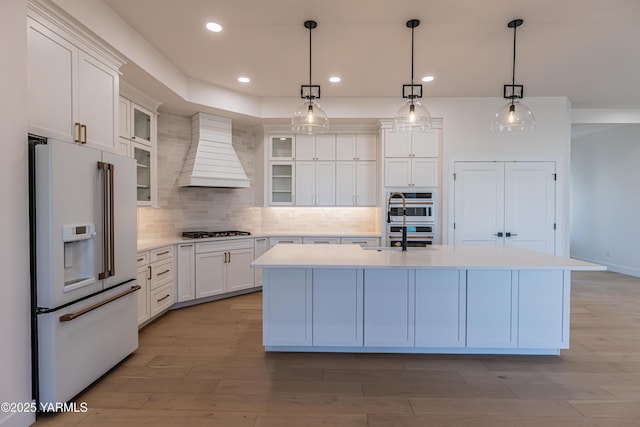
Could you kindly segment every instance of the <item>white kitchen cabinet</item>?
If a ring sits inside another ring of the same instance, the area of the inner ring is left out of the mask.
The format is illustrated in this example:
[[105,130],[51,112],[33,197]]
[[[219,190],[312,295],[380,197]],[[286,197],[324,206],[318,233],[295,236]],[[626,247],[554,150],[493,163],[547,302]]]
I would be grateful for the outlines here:
[[438,159],[426,158],[387,158],[385,161],[385,186],[390,187],[431,187],[439,185],[438,175],[439,177]]
[[340,244],[340,238],[338,237],[303,237],[303,244]]
[[317,346],[347,346],[351,347],[363,345],[363,270],[353,269],[313,269],[312,274],[312,345]]
[[295,135],[295,161],[332,161],[336,159],[336,136],[332,134],[323,134],[319,135]]
[[138,326],[150,319],[149,296],[149,283],[150,279],[149,272],[150,271],[148,266],[143,266],[137,268],[136,283],[142,288],[137,292],[138,310]]
[[378,190],[377,185],[377,170],[375,161],[337,161],[336,166],[336,206],[376,206]]
[[336,160],[341,161],[359,161],[373,161],[377,160],[377,134],[338,134],[336,137]]
[[295,206],[331,206],[335,205],[335,171],[336,163],[333,161],[296,161],[295,184]]
[[[158,207],[157,151],[157,116],[156,109],[161,104],[127,85],[123,83],[121,92],[130,98],[120,95],[120,121],[118,145],[120,153],[136,159],[137,165],[137,199],[139,207],[151,206]],[[138,102],[146,104],[149,108],[142,107]]]
[[546,348],[569,348],[569,342],[570,284],[571,280],[569,271],[564,272],[559,270],[551,271],[532,271],[520,271],[518,275],[518,347],[527,349]]
[[295,172],[294,162],[273,162],[269,164],[269,204],[273,206],[284,205],[294,205],[294,170]]
[[416,270],[415,287],[415,347],[464,347],[466,343],[466,275],[464,271],[450,270]]
[[269,286],[263,287],[263,345],[268,346],[308,346],[312,345],[312,281],[310,269],[266,269],[264,273],[264,281]]
[[[254,259],[256,259],[265,253],[269,249],[268,240],[266,237],[258,237],[260,238],[255,238],[254,243]],[[261,287],[263,282],[263,270],[259,268],[254,269],[254,287]]]
[[498,348],[513,348],[517,347],[518,296],[517,273],[509,270],[468,270],[467,275],[467,347]]
[[367,246],[380,247],[380,237],[341,237],[340,242],[342,244],[357,244],[361,246]]
[[177,245],[176,251],[177,269],[176,279],[177,283],[176,301],[181,302],[193,300],[195,297],[195,243],[182,243]]
[[117,152],[118,130],[118,120],[119,68],[124,62],[121,57],[97,40],[89,38],[59,16],[54,16],[52,10],[45,10],[44,6],[28,2],[27,26],[29,130],[33,133],[72,143],[85,144],[96,149]]
[[269,157],[268,157],[270,161],[291,161],[295,160],[295,136],[291,135],[277,135],[273,136],[270,136],[268,145]]
[[454,243],[459,244],[481,244],[503,246],[515,246],[547,253],[555,253],[556,216],[555,211],[555,162],[456,162],[454,168]]
[[440,129],[436,128],[428,132],[412,133],[397,133],[389,129],[385,130],[385,138],[384,151],[385,155],[384,172],[384,186],[389,187],[433,187],[439,185],[439,161]]
[[138,324],[140,325],[156,317],[171,307],[175,301],[175,278],[174,255],[173,246],[165,246],[147,251],[140,251],[137,255],[137,263],[138,267],[137,276],[137,282],[142,288],[138,293]]
[[430,157],[435,158],[439,157],[439,131],[436,129],[426,132],[406,133],[386,131],[385,152],[385,157]]
[[269,246],[270,248],[278,244],[302,244],[304,239],[300,236],[293,236],[295,237],[287,236],[273,236],[269,238]]
[[375,347],[413,347],[415,340],[414,336],[415,326],[415,270],[387,269],[378,269],[374,270],[364,269],[364,345]]
[[222,242],[206,242],[196,244],[195,267],[195,298],[202,298],[254,287],[254,276],[250,264],[254,258],[253,239],[242,239]]

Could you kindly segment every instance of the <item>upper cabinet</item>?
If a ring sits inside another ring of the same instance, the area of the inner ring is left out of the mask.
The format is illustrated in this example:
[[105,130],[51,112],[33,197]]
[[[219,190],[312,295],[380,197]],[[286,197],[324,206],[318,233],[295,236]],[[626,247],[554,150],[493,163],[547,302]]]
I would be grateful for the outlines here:
[[435,187],[439,185],[439,160],[441,129],[441,121],[434,121],[434,127],[431,131],[416,133],[400,133],[394,132],[390,129],[384,129],[384,183],[385,187],[403,187],[407,188],[420,187]]
[[120,110],[119,134],[118,149],[121,154],[136,159],[137,167],[137,194],[138,206],[158,206],[157,163],[157,109],[160,103],[150,98],[124,82],[121,86],[121,95],[119,100]]
[[98,40],[91,38],[44,3],[29,1],[28,6],[27,29],[29,130],[33,133],[67,142],[81,144],[103,150],[117,152],[119,119],[119,67],[125,62],[120,56]]
[[259,197],[258,203],[267,205],[312,206],[376,206],[378,187],[377,168],[378,142],[378,129],[360,126],[345,126],[345,132],[341,132],[313,135],[298,135],[288,134],[280,127],[274,127],[264,135],[264,145],[256,151],[257,174],[256,180],[264,179],[264,196]]
[[296,149],[295,160],[300,161],[331,161],[336,160],[336,135],[330,134],[323,134],[319,135],[296,135],[295,139]]

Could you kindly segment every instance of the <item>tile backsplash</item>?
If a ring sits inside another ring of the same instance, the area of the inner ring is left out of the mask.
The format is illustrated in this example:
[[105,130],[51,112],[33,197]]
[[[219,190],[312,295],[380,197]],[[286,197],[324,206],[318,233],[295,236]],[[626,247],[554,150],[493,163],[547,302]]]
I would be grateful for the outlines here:
[[161,112],[158,117],[158,208],[138,208],[138,236],[139,240],[172,238],[187,230],[246,230],[254,233],[301,232],[326,232],[330,233],[353,232],[377,232],[379,227],[379,208],[310,207],[255,207],[255,179],[254,155],[256,140],[252,129],[233,126],[232,141],[241,163],[251,183],[251,187],[246,189],[235,189],[200,187],[179,187],[177,183],[191,142],[191,117]]

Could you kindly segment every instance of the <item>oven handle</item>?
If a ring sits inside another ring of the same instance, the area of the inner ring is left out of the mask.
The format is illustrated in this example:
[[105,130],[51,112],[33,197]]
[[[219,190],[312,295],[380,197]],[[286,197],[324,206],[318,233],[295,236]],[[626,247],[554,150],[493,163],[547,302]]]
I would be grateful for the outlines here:
[[[406,205],[416,204],[423,205],[432,205],[435,203],[432,201],[406,201]],[[390,203],[391,205],[395,204],[402,205],[402,201],[397,201],[391,200]]]
[[135,285],[129,289],[119,294],[113,296],[102,301],[85,308],[79,311],[72,313],[65,314],[59,317],[60,322],[64,322],[71,321],[81,316],[99,308],[116,300],[139,290],[142,287],[139,285]]

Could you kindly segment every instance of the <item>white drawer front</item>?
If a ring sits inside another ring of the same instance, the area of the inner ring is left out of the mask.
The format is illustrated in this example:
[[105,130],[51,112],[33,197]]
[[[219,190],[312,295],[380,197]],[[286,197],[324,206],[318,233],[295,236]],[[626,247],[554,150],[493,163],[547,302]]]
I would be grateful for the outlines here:
[[304,237],[303,239],[303,243],[306,244],[340,244],[340,238],[338,237]]
[[146,266],[149,262],[149,253],[148,251],[144,251],[142,252],[138,252],[137,255],[137,266],[138,268]]
[[166,246],[160,248],[154,249],[150,251],[150,257],[149,261],[153,263],[154,262],[173,257],[173,246]]
[[375,247],[380,246],[380,238],[376,237],[341,237],[341,244],[358,244],[362,246],[373,246]]
[[151,283],[150,288],[154,289],[168,282],[173,282],[174,276],[173,259],[167,259],[169,260],[159,261],[151,264]]
[[174,297],[173,283],[169,283],[163,286],[151,291],[150,298],[150,317],[153,317],[165,310],[169,308],[174,303],[175,295]]
[[269,244],[271,248],[277,244],[300,244],[304,243],[302,237],[271,237],[269,240]]

